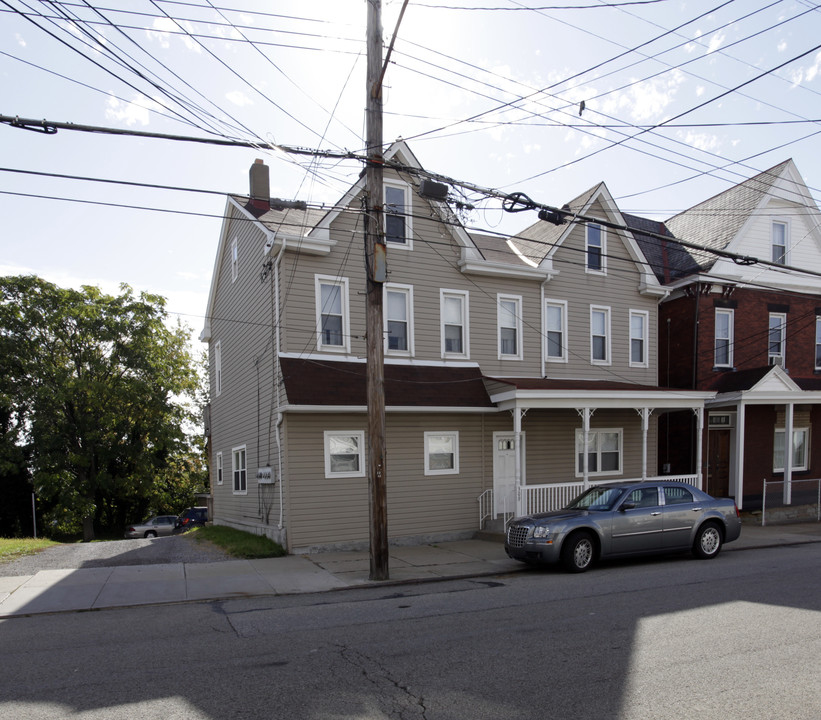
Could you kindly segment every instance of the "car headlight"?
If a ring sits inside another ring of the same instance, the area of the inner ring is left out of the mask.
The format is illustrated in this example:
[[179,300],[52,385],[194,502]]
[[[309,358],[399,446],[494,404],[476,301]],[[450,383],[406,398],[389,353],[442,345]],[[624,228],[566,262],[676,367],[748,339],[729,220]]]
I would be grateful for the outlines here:
[[547,526],[536,526],[534,529],[534,533],[533,538],[544,538],[550,536],[550,528]]

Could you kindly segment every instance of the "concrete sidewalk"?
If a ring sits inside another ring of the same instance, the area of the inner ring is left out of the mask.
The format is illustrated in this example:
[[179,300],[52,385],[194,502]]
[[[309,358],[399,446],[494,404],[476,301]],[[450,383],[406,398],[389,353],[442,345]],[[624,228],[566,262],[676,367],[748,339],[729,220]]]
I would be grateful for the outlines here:
[[[46,613],[95,610],[109,608],[258,596],[311,593],[365,586],[380,586],[511,573],[523,570],[526,566],[507,558],[501,541],[475,539],[418,546],[390,547],[390,581],[381,582],[369,581],[369,551],[324,553],[257,560],[240,560],[199,564],[183,563],[42,571],[32,576],[0,577],[0,619]],[[806,543],[821,542],[821,523],[800,523],[785,525],[743,525],[741,539],[725,546],[724,552]]]

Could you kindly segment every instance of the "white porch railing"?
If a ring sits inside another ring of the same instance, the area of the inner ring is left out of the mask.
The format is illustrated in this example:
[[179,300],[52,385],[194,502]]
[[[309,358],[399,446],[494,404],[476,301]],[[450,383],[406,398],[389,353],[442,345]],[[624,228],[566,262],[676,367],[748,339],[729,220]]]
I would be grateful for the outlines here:
[[[553,483],[541,485],[526,485],[521,488],[523,495],[523,514],[527,515],[535,513],[546,512],[561,509],[582,492],[584,486],[582,481],[576,481],[565,483]],[[483,529],[485,520],[493,514],[493,492],[491,488],[479,495],[479,527]],[[669,475],[649,477],[645,479],[651,481],[674,482],[686,482],[693,485],[697,485],[697,475],[693,474],[689,475]],[[593,483],[598,485],[611,483],[640,481],[641,477],[629,479],[620,478],[612,480],[597,480]],[[507,512],[504,518],[507,522]]]

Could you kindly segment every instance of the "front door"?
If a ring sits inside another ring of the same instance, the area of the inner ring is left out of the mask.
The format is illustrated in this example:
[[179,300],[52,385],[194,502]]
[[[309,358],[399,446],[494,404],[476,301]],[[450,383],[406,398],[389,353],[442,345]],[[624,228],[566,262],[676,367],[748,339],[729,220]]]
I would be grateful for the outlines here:
[[730,441],[731,429],[714,429],[709,431],[708,472],[706,492],[715,497],[729,497],[730,463]]
[[515,473],[516,461],[515,457],[516,451],[515,433],[494,433],[494,516],[516,513],[516,478]]

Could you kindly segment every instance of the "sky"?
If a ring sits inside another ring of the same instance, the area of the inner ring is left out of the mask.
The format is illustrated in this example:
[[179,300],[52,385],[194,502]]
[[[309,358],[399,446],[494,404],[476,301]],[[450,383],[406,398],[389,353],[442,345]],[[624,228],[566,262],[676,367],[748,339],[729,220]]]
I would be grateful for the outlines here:
[[[817,202],[821,189],[821,2],[810,0],[411,0],[398,24],[402,0],[382,0],[384,48],[396,37],[384,80],[384,140],[404,138],[425,169],[479,187],[507,193],[522,192],[540,204],[560,206],[603,180],[622,211],[663,220],[791,157]],[[34,0],[0,2],[0,115],[131,131],[361,153],[364,147],[367,0],[190,0],[79,0],[45,3]],[[195,339],[202,328],[227,193],[248,194],[248,168],[259,157],[271,167],[271,196],[305,201],[314,206],[333,204],[359,176],[360,162],[262,149],[63,130],[50,134],[0,124],[0,275],[35,274],[64,287],[92,285],[117,294],[121,283],[166,297],[169,314],[189,326]],[[476,232],[513,233],[537,221],[533,212],[505,213],[498,199],[470,191],[463,197],[476,208],[461,217]]]

